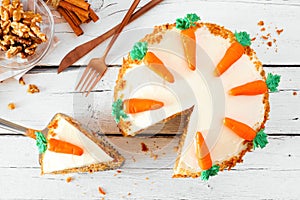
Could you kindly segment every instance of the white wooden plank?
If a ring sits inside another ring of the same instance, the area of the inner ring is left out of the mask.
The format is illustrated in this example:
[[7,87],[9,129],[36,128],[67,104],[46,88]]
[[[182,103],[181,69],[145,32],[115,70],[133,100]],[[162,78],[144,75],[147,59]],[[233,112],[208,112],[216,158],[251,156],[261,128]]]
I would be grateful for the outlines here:
[[[178,147],[179,136],[169,137],[122,137],[110,136],[105,139],[113,144],[118,151],[124,156],[126,160],[125,164],[120,168],[125,169],[143,169],[147,170],[166,169],[172,169],[177,155],[177,151],[174,147]],[[300,138],[297,136],[269,136],[269,143],[265,149],[257,149],[244,157],[244,164],[239,164],[233,169],[240,170],[254,169],[277,170],[300,170],[300,159],[299,155],[300,149]],[[0,136],[0,169],[5,168],[39,168],[38,157],[38,152],[33,139],[20,136]],[[145,143],[150,150],[147,152],[142,152],[141,143]]]
[[[257,150],[245,156],[244,163],[239,165],[230,171],[221,172],[217,177],[213,177],[207,182],[203,182],[198,179],[171,179],[172,167],[176,153],[171,149],[177,144],[177,140],[170,138],[135,138],[109,137],[108,140],[119,146],[127,146],[125,150],[120,151],[126,158],[126,163],[121,169],[121,173],[114,171],[101,172],[90,174],[48,175],[40,176],[40,171],[37,159],[37,152],[34,146],[34,140],[18,136],[0,136],[0,186],[1,199],[102,199],[102,195],[97,192],[100,185],[107,193],[105,199],[175,199],[198,199],[200,194],[202,199],[292,199],[299,198],[298,182],[300,161],[300,137],[270,137],[270,143],[264,150]],[[140,142],[145,142],[150,150],[156,149],[158,156],[157,160],[153,160],[149,154],[141,153]],[[66,178],[71,176],[74,180],[66,184]],[[160,151],[154,146],[160,146]]]
[[[173,0],[166,0],[126,27],[124,31],[132,30],[152,27],[155,25],[174,22],[178,17],[182,17],[187,13],[195,12],[201,16],[203,21],[211,22],[223,25],[232,30],[247,30],[253,37],[257,35],[257,39],[253,45],[264,64],[295,64],[300,63],[300,59],[297,54],[300,44],[296,33],[300,31],[298,26],[295,25],[300,17],[299,6],[299,1],[284,1],[278,0],[266,1],[204,1],[192,1],[192,0],[180,2]],[[105,1],[105,6],[98,13],[101,19],[96,23],[90,23],[83,26],[85,34],[79,37],[74,36],[67,24],[56,24],[56,34],[61,42],[49,56],[40,62],[43,65],[57,65],[66,54],[68,52],[76,46],[89,40],[103,33],[110,28],[120,22],[130,4],[130,1],[112,1]],[[113,48],[108,57],[108,62],[111,63],[118,55],[126,53],[127,48],[131,48],[133,42],[138,40],[143,37],[144,33],[139,33],[135,32],[135,34],[125,39],[121,36],[116,45],[119,43],[126,46],[123,48]],[[260,28],[257,24],[261,19],[265,22],[267,30],[265,34],[270,33],[273,38],[277,39],[278,51],[277,53],[274,46],[268,50],[266,44],[262,45],[262,40],[258,37],[262,35]],[[99,56],[103,50],[107,43],[105,43],[76,63],[78,64],[87,64],[90,58]],[[284,32],[278,37],[274,27],[283,28]],[[145,4],[148,1],[142,1],[141,5]],[[159,13],[164,13],[162,18]]]
[[[57,75],[54,69],[40,72],[39,69],[28,74],[24,78],[26,84],[35,84],[41,89],[40,93],[30,94],[26,92],[28,86],[23,86],[13,79],[8,80],[0,84],[0,116],[16,123],[24,124],[25,126],[39,129],[44,128],[54,115],[55,113],[60,112],[73,116],[80,121],[89,126],[92,130],[99,131],[103,131],[107,133],[117,133],[119,132],[111,115],[111,109],[113,90],[119,67],[111,67],[96,88],[94,93],[87,98],[73,91],[77,80],[80,76],[78,70],[68,70],[67,72]],[[276,67],[266,68],[266,72],[270,72],[282,75],[282,80],[279,87],[280,92],[272,93],[270,96],[271,108],[270,119],[267,124],[266,132],[275,134],[280,133],[299,134],[300,130],[300,119],[299,121],[300,112],[299,101],[300,95],[293,95],[294,90],[299,93],[300,79],[299,81],[300,68],[294,67]],[[163,133],[176,132],[181,118],[177,118],[174,122],[168,124],[161,132]],[[9,102],[13,102],[17,105],[15,110],[8,110],[7,105]]]

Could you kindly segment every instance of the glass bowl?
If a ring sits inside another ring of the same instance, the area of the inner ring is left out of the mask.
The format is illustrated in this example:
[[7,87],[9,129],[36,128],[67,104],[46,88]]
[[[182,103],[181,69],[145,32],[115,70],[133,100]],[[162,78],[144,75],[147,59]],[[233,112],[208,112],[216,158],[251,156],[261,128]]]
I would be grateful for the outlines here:
[[[38,13],[41,15],[42,19],[42,23],[38,24],[41,30],[41,32],[45,34],[47,38],[47,41],[40,44],[38,44],[37,49],[36,49],[34,54],[23,59],[18,56],[15,56],[11,58],[7,58],[5,54],[7,52],[0,50],[0,68],[2,67],[12,69],[26,69],[34,66],[46,55],[49,50],[50,49],[54,34],[54,21],[53,16],[50,10],[46,4],[43,0],[21,0],[22,4],[23,2],[23,7],[25,11],[33,11],[34,13]],[[0,5],[2,4],[0,1]]]

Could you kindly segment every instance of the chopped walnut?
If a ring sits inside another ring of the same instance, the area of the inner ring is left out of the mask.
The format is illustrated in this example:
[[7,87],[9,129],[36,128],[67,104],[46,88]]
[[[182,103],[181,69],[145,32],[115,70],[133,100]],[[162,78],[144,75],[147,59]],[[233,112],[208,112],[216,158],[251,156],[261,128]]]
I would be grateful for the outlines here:
[[42,23],[42,16],[32,11],[24,11],[22,2],[19,0],[2,0],[2,4],[0,7],[0,50],[5,51],[7,58],[11,58],[17,55],[21,58],[26,58],[34,54],[37,48],[37,44],[48,41],[46,35],[42,33],[38,24]]
[[13,110],[15,109],[15,104],[13,103],[9,103],[8,105],[8,109]]
[[27,91],[27,92],[31,94],[35,93],[39,93],[40,92],[39,88],[35,85],[33,84],[29,84]]

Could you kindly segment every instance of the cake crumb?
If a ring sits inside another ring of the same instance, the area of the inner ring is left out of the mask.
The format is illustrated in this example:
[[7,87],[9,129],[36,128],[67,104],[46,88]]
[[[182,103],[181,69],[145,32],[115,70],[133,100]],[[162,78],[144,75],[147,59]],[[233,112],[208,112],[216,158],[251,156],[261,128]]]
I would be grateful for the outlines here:
[[121,170],[117,170],[117,173],[121,173],[122,171]]
[[279,36],[283,31],[283,29],[278,30],[278,28],[276,31]]
[[128,192],[128,196],[132,195],[130,194],[132,193]]
[[261,36],[262,39],[267,40],[270,38],[267,36]]
[[27,85],[26,84],[24,80],[22,76],[19,80],[19,84],[23,85]]
[[296,90],[295,92],[294,90],[293,95],[296,96],[297,94]]
[[149,148],[147,146],[143,141],[141,144],[141,150],[144,152],[148,152]]
[[73,180],[73,178],[69,176],[69,177],[66,178],[66,182],[69,183]]
[[150,157],[154,159],[155,160],[157,160],[158,156],[159,155],[155,154],[151,151],[150,153]]
[[272,46],[272,42],[270,41],[266,43],[268,44],[267,45],[270,47]]
[[98,188],[98,192],[103,195],[106,195],[106,193],[103,189],[103,188],[99,186]]
[[250,40],[253,41],[257,40],[256,39],[256,37],[254,37]]
[[266,30],[267,29],[264,27],[259,30],[262,32]]
[[149,180],[149,177],[146,177],[145,180]]
[[263,26],[264,25],[264,21],[260,20],[262,21],[259,21],[257,25],[259,26]]
[[14,110],[16,106],[15,105],[14,103],[9,103],[8,106],[9,111],[10,110]]
[[179,147],[178,146],[174,146],[173,149],[174,152],[178,152]]
[[40,92],[39,88],[35,85],[33,84],[29,84],[27,91],[27,92],[31,94],[35,93],[39,93]]

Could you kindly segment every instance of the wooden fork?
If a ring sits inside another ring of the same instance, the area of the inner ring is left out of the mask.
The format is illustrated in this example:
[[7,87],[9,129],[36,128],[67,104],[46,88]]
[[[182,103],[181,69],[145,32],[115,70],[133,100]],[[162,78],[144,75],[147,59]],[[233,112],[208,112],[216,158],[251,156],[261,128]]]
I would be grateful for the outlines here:
[[86,96],[88,96],[91,91],[96,85],[98,83],[105,73],[107,69],[107,66],[105,62],[105,59],[109,51],[113,45],[122,30],[127,23],[128,23],[131,16],[133,12],[137,6],[139,4],[140,0],[134,0],[134,1],[126,14],[117,30],[114,34],[113,37],[108,45],[105,50],[103,56],[99,58],[95,58],[91,59],[81,77],[81,78],[76,87],[75,90],[78,90],[79,86],[81,86],[79,91],[82,92],[86,92]]

